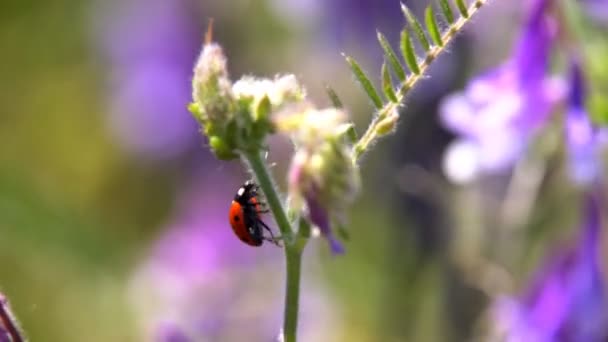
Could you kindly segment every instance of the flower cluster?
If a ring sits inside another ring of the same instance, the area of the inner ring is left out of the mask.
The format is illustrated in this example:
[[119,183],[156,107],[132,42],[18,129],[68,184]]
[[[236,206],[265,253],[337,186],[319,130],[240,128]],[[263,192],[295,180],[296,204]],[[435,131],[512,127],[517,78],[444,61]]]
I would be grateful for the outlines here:
[[330,243],[331,249],[334,253],[343,253],[343,248],[333,235],[331,228],[332,222],[342,225],[345,221],[344,212],[356,196],[359,186],[359,175],[355,166],[352,162],[352,153],[345,141],[345,134],[352,124],[346,122],[347,116],[343,110],[333,108],[318,110],[309,104],[295,108],[289,108],[276,116],[275,120],[277,129],[282,132],[290,134],[296,146],[296,152],[292,160],[288,176],[289,192],[293,209],[306,208],[309,221],[318,227]]
[[194,69],[193,86],[193,102],[188,108],[201,125],[204,133],[209,138],[209,145],[219,159],[237,159],[239,151],[253,151],[258,150],[262,147],[265,137],[274,130],[269,118],[269,114],[287,104],[301,101],[305,95],[304,89],[300,86],[293,75],[277,76],[274,80],[245,77],[232,84],[228,76],[226,59],[221,48],[217,43],[208,42],[204,47]]
[[296,148],[288,178],[292,212],[304,213],[308,221],[317,226],[330,242],[332,251],[338,253],[344,250],[331,233],[332,222],[341,225],[345,222],[345,211],[356,195],[359,182],[358,170],[352,162],[351,148],[345,136],[352,127],[345,112],[334,108],[319,110],[306,100],[306,92],[293,75],[276,76],[273,80],[246,76],[233,83],[229,80],[225,57],[220,46],[214,43],[206,43],[194,70],[193,87],[193,102],[190,106],[190,110],[202,126],[204,134],[208,137],[210,147],[220,159],[230,159],[238,157],[240,153],[256,153],[263,147],[266,136],[271,133],[281,133],[290,137]]

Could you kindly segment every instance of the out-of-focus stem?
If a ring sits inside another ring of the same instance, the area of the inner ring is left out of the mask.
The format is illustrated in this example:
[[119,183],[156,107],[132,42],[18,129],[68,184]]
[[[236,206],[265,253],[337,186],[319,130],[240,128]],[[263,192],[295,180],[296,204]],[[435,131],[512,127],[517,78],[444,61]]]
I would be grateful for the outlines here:
[[19,329],[15,319],[10,310],[6,298],[0,293],[0,322],[4,328],[11,338],[11,342],[23,342],[24,339]]

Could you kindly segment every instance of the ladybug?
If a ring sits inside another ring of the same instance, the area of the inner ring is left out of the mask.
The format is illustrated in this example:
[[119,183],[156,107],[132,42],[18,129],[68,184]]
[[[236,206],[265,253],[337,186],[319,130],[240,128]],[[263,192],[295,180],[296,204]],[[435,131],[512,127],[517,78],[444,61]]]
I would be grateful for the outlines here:
[[[268,210],[261,208],[264,204],[259,201],[257,196],[259,187],[255,182],[248,180],[238,189],[231,204],[229,212],[229,220],[233,230],[240,240],[249,245],[254,246],[261,246],[264,240],[271,242],[279,246],[279,245],[270,228],[260,219],[260,214],[268,212]],[[264,236],[263,229],[267,230],[271,236],[270,238]]]

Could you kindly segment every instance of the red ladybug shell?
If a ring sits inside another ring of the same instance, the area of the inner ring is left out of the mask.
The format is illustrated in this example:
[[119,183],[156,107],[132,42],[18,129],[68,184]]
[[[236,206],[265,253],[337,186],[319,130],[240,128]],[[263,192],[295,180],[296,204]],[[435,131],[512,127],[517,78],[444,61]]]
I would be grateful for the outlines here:
[[249,245],[254,246],[261,246],[263,242],[263,233],[259,223],[259,205],[255,195],[255,185],[251,182],[246,182],[237,192],[234,199],[231,204],[229,212],[229,221],[234,232],[240,240]]

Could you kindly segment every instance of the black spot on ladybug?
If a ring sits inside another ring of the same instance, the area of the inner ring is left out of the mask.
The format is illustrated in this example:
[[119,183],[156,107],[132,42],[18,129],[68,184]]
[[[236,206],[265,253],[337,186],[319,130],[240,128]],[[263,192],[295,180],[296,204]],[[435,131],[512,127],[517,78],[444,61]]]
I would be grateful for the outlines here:
[[238,216],[234,216],[233,219],[238,222],[240,219]]

